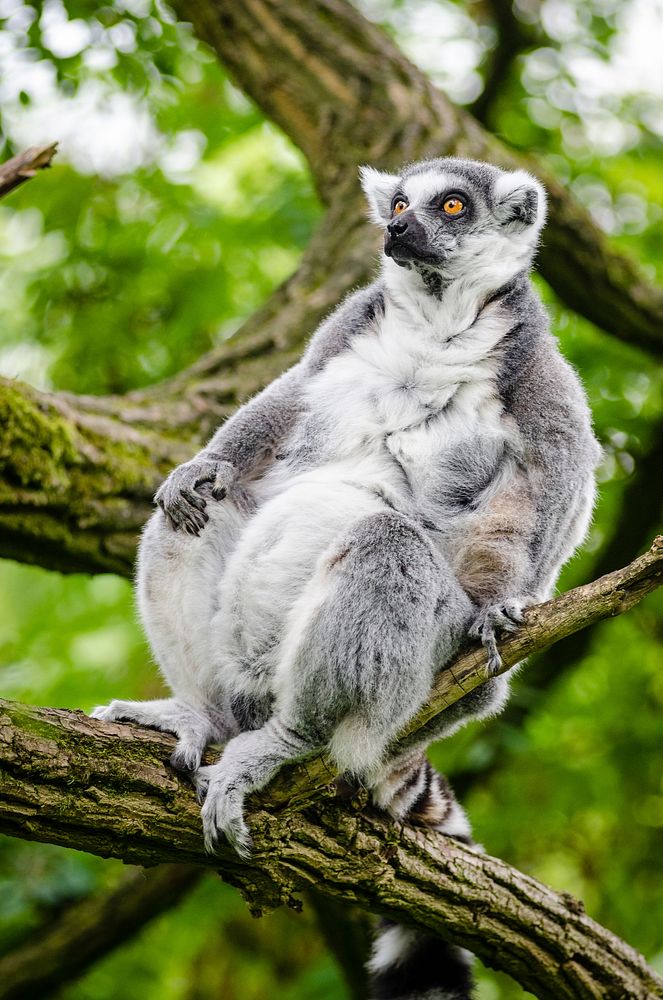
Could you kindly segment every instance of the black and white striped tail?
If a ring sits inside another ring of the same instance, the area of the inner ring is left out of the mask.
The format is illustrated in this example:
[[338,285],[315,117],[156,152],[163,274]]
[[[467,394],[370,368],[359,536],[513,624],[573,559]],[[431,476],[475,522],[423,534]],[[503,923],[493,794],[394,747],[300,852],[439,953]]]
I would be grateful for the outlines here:
[[[369,964],[371,980],[370,1000],[470,1000],[473,995],[472,959],[469,953],[438,938],[385,920],[380,925]],[[385,777],[372,789],[375,802],[397,820],[427,826],[468,844],[473,844],[469,822],[446,779],[434,770],[422,753],[414,753],[396,762]]]

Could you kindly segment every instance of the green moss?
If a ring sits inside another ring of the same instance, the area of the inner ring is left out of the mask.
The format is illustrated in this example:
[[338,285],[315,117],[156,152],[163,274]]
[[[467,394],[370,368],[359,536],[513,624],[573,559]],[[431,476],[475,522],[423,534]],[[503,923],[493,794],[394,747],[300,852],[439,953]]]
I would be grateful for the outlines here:
[[8,473],[8,477],[23,486],[37,485],[47,488],[61,488],[69,483],[67,468],[80,462],[72,427],[32,390],[23,384],[2,379],[0,383],[0,426],[4,429],[0,441],[0,469]]

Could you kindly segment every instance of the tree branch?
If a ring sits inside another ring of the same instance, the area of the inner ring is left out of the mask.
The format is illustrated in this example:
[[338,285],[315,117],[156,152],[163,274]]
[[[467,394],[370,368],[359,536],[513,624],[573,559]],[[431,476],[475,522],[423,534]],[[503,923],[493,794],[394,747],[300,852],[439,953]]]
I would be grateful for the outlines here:
[[197,35],[211,46],[242,88],[291,138],[307,157],[322,200],[332,205],[339,196],[339,185],[364,162],[393,169],[407,161],[429,156],[456,155],[489,160],[508,168],[525,167],[539,174],[549,191],[550,215],[539,260],[541,274],[567,305],[618,339],[663,354],[663,289],[648,282],[633,260],[611,246],[588,212],[537,162],[509,150],[462,109],[455,107],[396,47],[389,37],[344,0],[315,0],[303,5],[294,0],[248,0],[240,5],[231,0],[174,0],[173,7],[182,19],[191,22]]
[[80,976],[93,964],[109,954],[144,927],[151,920],[177,905],[186,894],[193,889],[205,872],[205,868],[194,865],[169,865],[133,872],[110,891],[104,890],[71,904],[56,918],[8,953],[0,956],[0,994],[4,1000],[25,1000],[38,996],[43,998]]
[[[224,418],[293,362],[322,317],[355,285],[368,280],[378,251],[379,236],[367,223],[356,177],[356,163],[368,160],[391,167],[408,158],[442,153],[481,156],[512,166],[521,164],[461,110],[454,108],[379,30],[342,0],[319,0],[302,8],[288,0],[251,0],[247,5],[197,0],[181,12],[192,19],[200,35],[212,43],[243,85],[306,151],[329,208],[297,271],[242,328],[235,337],[168,382],[124,396],[95,397],[40,393],[13,381],[0,381],[0,555],[64,571],[112,571],[130,576],[139,529],[151,511],[151,495],[166,471],[192,454]],[[551,218],[541,256],[544,274],[566,301],[599,324],[631,341],[659,350],[663,341],[663,294],[645,282],[629,260],[611,249],[585,212],[550,178]]]
[[517,58],[537,43],[545,44],[539,29],[520,20],[515,12],[513,0],[489,0],[487,6],[496,34],[496,44],[487,59],[487,68],[483,90],[471,107],[472,114],[484,125],[488,122],[494,105],[510,77]]
[[[306,251],[299,270],[245,323],[236,338],[206,355],[196,364],[166,383],[122,396],[97,397],[41,392],[17,381],[0,378],[0,555],[62,571],[114,572],[130,577],[139,531],[152,510],[152,497],[163,476],[174,466],[190,457],[215,429],[244,400],[264,386],[298,358],[302,345],[327,311],[334,307],[358,279],[366,280],[371,266],[373,233],[365,227],[359,210],[344,216],[343,208],[353,204],[351,197],[328,213]],[[341,262],[329,273],[329,258]],[[354,204],[359,205],[359,192],[354,191]]]
[[49,167],[53,158],[57,151],[57,143],[46,146],[29,148],[21,153],[0,165],[0,198],[4,196],[29,179],[35,176],[38,171]]
[[[250,818],[256,850],[249,866],[223,845],[215,858],[203,854],[198,809],[192,792],[167,765],[173,738],[130,725],[98,722],[78,713],[0,702],[0,830],[13,835],[70,846],[134,863],[183,862],[218,867],[226,880],[238,886],[257,908],[292,901],[292,894],[308,887],[402,921],[424,927],[473,951],[484,961],[508,972],[535,995],[563,1000],[567,997],[663,996],[663,986],[629,947],[585,916],[579,903],[557,894],[499,861],[423,831],[400,827],[375,814],[360,796],[351,802],[334,797],[333,773],[317,758],[283,770],[269,789],[255,796]],[[663,581],[663,537],[649,551],[625,568],[528,611],[526,624],[499,645],[506,666],[585,625],[624,612]],[[480,650],[464,652],[438,679],[429,702],[403,734],[403,742],[419,739],[436,716],[485,679],[485,658]]]

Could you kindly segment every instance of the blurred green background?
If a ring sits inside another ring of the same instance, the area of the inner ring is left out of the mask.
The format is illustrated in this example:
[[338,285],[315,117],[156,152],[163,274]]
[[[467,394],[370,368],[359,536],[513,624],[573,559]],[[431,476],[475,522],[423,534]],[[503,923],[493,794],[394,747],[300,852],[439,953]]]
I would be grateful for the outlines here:
[[[106,7],[72,0],[34,4],[0,0],[0,137],[3,160],[26,145],[61,139],[56,166],[0,203],[0,372],[46,387],[84,392],[121,392],[168,377],[224,338],[294,269],[321,213],[302,156],[230,83],[212,55],[160,5],[132,0]],[[435,763],[457,780],[477,836],[487,850],[555,887],[582,897],[590,914],[638,948],[663,972],[663,897],[660,874],[663,819],[661,593],[622,618],[595,628],[578,661],[564,662],[563,645],[527,667],[516,682],[520,713],[471,728],[431,752]],[[649,48],[663,25],[661,2],[547,0],[518,7],[529,39],[487,114],[489,126],[510,144],[539,153],[618,243],[639,257],[650,276],[663,281],[663,78]],[[189,1000],[221,997],[341,1000],[347,993],[310,914],[277,913],[254,922],[235,893],[210,876],[181,904],[60,994],[71,1000]],[[7,698],[86,710],[113,697],[153,697],[162,687],[135,619],[130,583],[115,577],[64,576],[3,561],[0,565],[0,694]],[[588,544],[565,571],[562,588],[589,579],[608,554],[626,563],[633,524],[653,538],[657,527],[644,500],[662,484],[639,478],[663,431],[662,373],[652,357],[617,342],[565,309],[539,280],[564,352],[583,374],[604,451],[598,508]],[[361,8],[391,31],[406,52],[461,104],[479,98],[495,38],[489,6],[479,3],[369,0]],[[123,866],[70,851],[5,839],[0,842],[0,954],[35,933],[70,901],[117,881]],[[480,969],[480,1000],[526,996],[505,977]]]

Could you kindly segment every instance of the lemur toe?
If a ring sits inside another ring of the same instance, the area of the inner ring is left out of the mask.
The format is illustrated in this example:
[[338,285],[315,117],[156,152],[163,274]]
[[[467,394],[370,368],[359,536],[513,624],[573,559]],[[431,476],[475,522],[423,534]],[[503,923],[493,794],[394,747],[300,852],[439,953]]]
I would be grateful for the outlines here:
[[196,791],[196,797],[199,804],[202,805],[206,798],[210,783],[212,766],[200,767],[194,772],[193,781]]
[[194,742],[187,738],[179,740],[170,758],[170,765],[176,770],[185,774],[191,774],[196,773],[199,768],[203,753],[203,748],[198,741]]
[[218,770],[219,764],[208,768],[200,768],[194,780],[199,790],[205,787],[205,799],[201,810],[205,847],[208,852],[215,852],[220,835],[224,836],[240,857],[245,858],[251,854],[252,839],[243,815],[244,795],[243,789],[228,780],[227,775],[220,775]]

